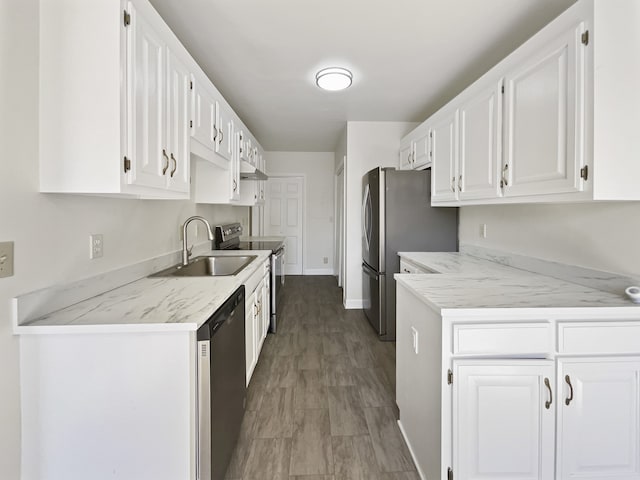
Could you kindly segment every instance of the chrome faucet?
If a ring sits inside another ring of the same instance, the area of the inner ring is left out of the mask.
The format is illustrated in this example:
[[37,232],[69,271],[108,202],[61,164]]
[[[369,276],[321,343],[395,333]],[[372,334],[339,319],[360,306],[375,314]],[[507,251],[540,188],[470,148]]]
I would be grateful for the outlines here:
[[211,226],[207,220],[201,216],[192,216],[185,221],[183,225],[183,240],[182,261],[182,265],[185,266],[188,264],[189,257],[191,254],[191,250],[193,246],[189,250],[187,247],[187,228],[190,223],[195,220],[200,220],[206,225],[207,229],[207,235],[209,240],[212,241],[214,240],[214,235]]

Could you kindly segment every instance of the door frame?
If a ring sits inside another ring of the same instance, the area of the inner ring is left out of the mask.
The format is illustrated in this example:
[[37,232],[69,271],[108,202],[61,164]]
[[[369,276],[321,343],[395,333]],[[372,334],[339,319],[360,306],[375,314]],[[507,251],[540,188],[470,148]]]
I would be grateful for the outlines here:
[[[301,267],[301,275],[305,275],[305,255],[307,251],[306,221],[307,191],[307,181],[306,174],[302,173],[277,173],[268,175],[269,179],[276,178],[288,179],[297,177],[302,179],[302,187],[303,191],[302,198],[302,244]],[[270,194],[268,188],[265,197]],[[263,216],[265,213],[265,209],[263,209]],[[266,205],[266,197],[265,199],[265,207]]]
[[[342,161],[338,166],[334,175],[334,260],[333,264],[334,274],[337,278],[339,287],[343,287],[344,271],[343,267],[344,263],[344,236],[345,224],[344,220],[345,216],[345,175],[346,177],[345,165],[346,155]],[[342,190],[342,205],[338,204],[339,190]],[[339,178],[342,173],[342,186],[339,182]],[[337,221],[339,217],[340,222]]]

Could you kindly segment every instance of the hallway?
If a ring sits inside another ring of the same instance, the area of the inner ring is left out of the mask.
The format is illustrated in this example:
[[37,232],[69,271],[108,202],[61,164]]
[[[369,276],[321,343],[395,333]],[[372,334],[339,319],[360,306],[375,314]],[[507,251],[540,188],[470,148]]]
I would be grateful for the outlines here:
[[394,394],[395,370],[395,344],[379,342],[361,310],[344,310],[341,304],[341,292],[332,276],[288,276],[286,282],[277,334],[268,336],[249,386],[247,406],[240,439],[227,472],[227,480],[419,480],[409,452],[397,426]]

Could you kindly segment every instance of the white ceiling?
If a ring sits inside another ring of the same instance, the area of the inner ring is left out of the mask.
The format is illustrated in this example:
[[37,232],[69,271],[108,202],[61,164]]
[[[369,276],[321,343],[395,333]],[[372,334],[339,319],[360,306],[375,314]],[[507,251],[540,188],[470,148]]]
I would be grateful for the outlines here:
[[[346,121],[422,121],[576,0],[335,0],[150,0],[156,8],[266,150],[275,151],[333,151]],[[344,92],[323,92],[315,86],[315,71],[328,66],[345,66],[354,72],[354,84]]]

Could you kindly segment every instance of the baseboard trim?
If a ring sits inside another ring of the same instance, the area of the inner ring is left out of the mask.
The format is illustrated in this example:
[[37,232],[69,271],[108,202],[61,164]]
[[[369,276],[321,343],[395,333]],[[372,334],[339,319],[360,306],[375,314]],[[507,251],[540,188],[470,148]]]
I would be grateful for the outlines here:
[[329,268],[325,269],[305,269],[304,271],[304,275],[323,275],[334,276],[334,272],[332,268]]
[[362,299],[348,299],[344,301],[344,305],[345,309],[363,309],[363,305],[364,303]]
[[397,421],[397,422],[402,435],[406,444],[411,455],[418,474],[421,480],[426,480],[426,477],[422,471],[416,459],[416,456],[412,447],[410,443],[407,438],[405,431],[400,420]]

